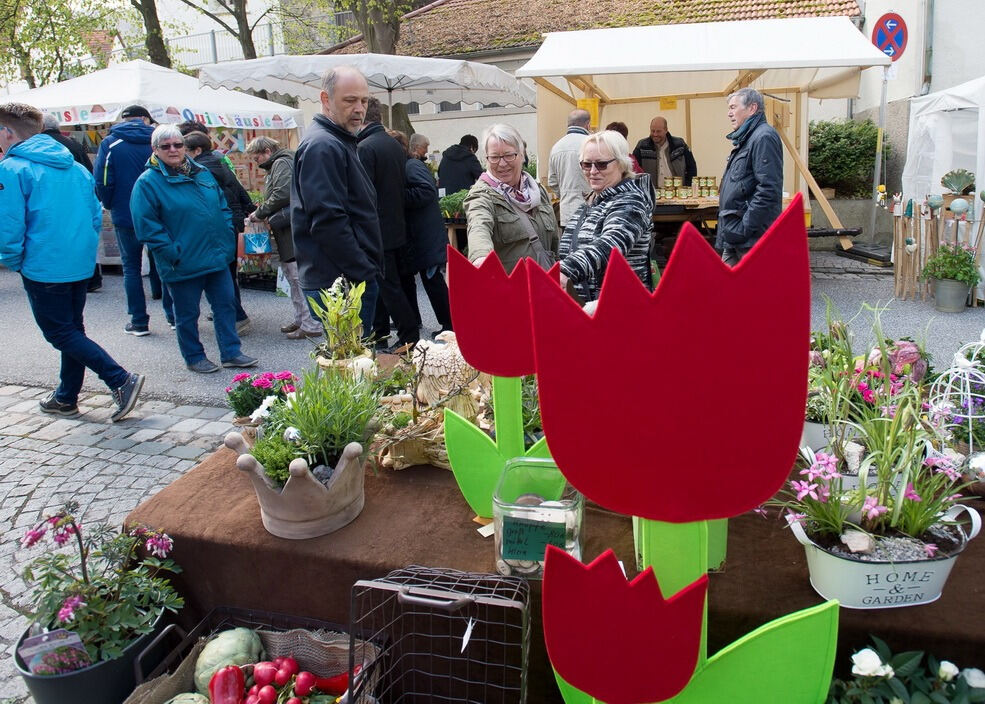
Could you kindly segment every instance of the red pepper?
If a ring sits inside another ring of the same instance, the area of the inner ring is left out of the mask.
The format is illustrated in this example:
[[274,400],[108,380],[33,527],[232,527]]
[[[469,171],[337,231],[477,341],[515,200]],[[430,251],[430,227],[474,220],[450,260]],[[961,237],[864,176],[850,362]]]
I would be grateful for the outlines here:
[[284,657],[275,659],[274,663],[278,668],[274,678],[274,683],[279,686],[286,686],[293,676],[299,672],[299,666],[296,660],[291,657]]
[[262,687],[273,682],[276,674],[279,668],[274,662],[264,661],[254,664],[253,675],[255,683]]
[[[316,678],[314,687],[324,693],[335,695],[341,695],[345,693],[349,686],[349,672],[344,672],[336,676],[324,678]],[[363,669],[361,664],[355,666],[352,674],[354,678]]]
[[245,677],[239,666],[231,665],[220,669],[215,672],[209,682],[209,692],[210,704],[242,704],[244,699]]

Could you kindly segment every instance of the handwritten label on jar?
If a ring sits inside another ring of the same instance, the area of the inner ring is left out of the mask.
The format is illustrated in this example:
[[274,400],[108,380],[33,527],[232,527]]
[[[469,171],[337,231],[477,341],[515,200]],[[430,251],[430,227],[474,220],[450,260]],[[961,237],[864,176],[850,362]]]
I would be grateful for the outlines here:
[[546,522],[508,516],[504,516],[502,534],[502,557],[506,559],[518,560],[543,561],[547,545],[554,545],[565,550],[565,524],[561,522]]

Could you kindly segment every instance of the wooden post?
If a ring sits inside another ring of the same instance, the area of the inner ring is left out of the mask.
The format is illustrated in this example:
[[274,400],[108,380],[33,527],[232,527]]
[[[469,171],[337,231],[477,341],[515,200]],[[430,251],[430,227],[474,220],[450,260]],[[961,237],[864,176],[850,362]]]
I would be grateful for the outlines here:
[[684,99],[685,111],[685,141],[689,146],[693,145],[691,134],[691,103],[690,99]]

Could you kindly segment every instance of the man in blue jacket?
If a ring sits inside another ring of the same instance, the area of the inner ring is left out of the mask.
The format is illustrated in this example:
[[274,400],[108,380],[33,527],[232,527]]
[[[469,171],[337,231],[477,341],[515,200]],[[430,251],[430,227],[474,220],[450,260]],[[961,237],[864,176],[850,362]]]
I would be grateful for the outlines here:
[[372,332],[379,287],[377,281],[382,272],[383,245],[378,216],[376,191],[358,157],[356,133],[361,129],[369,98],[369,89],[365,78],[355,67],[341,66],[326,71],[320,96],[321,114],[317,114],[296,151],[291,192],[291,222],[300,282],[305,295],[318,300],[319,290],[330,288],[340,276],[350,283],[366,282],[360,313],[364,337]]
[[782,202],[783,164],[782,144],[777,133],[765,120],[763,96],[758,92],[750,88],[743,88],[728,97],[728,117],[734,130],[726,136],[734,145],[727,162],[719,193],[719,210],[716,245],[722,252],[722,260],[730,266],[736,266],[780,214]]
[[[113,126],[105,139],[100,143],[94,167],[96,193],[105,208],[110,210],[121,254],[128,313],[131,321],[124,328],[125,333],[139,337],[149,335],[149,320],[141,275],[142,245],[137,240],[130,211],[130,198],[133,187],[151,154],[150,138],[153,131],[151,115],[147,109],[139,105],[130,105],[120,113],[121,122]],[[173,326],[172,304],[169,291],[163,286],[162,294],[166,321]],[[151,271],[152,291],[157,277],[156,271]],[[155,263],[151,257],[152,270]]]
[[5,155],[0,164],[0,262],[20,274],[36,321],[46,340],[61,353],[60,385],[39,407],[42,412],[70,417],[80,414],[77,403],[86,368],[93,370],[110,389],[117,408],[110,418],[118,422],[134,408],[145,378],[125,370],[84,333],[83,315],[88,285],[93,269],[101,224],[101,209],[93,191],[93,179],[86,169],[75,162],[67,148],[42,133],[42,114],[35,108],[21,103],[0,104],[0,150]]

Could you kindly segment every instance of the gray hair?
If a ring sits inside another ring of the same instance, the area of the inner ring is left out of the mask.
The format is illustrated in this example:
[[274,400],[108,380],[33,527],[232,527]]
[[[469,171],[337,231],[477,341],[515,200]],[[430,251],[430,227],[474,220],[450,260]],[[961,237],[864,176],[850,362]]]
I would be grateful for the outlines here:
[[747,87],[738,90],[728,96],[730,102],[733,97],[740,101],[743,107],[747,107],[753,103],[757,106],[757,112],[761,113],[765,112],[765,104],[762,94],[754,89]]
[[56,115],[49,113],[43,113],[43,130],[56,130],[60,128],[61,123],[59,119]]
[[151,137],[151,145],[155,150],[159,146],[161,141],[165,139],[175,139],[184,143],[184,138],[176,124],[159,124],[153,131]]
[[587,110],[581,109],[576,109],[569,114],[567,121],[567,125],[570,127],[574,126],[588,128],[591,123],[591,115]]
[[245,153],[250,154],[257,154],[266,151],[275,152],[280,146],[279,142],[272,138],[265,136],[259,136],[249,142],[245,149]]
[[322,80],[322,89],[327,93],[330,98],[334,95],[335,86],[340,77],[346,73],[354,73],[365,78],[364,74],[356,67],[349,65],[340,65],[329,69],[325,73]]
[[409,141],[409,149],[412,151],[426,144],[429,144],[429,139],[424,135],[420,133],[415,133],[410,136]]
[[579,151],[579,160],[584,160],[586,147],[589,143],[594,143],[598,149],[608,151],[617,162],[621,170],[623,179],[634,175],[632,163],[629,157],[629,144],[623,135],[613,130],[607,130],[590,134],[582,144]]
[[496,123],[486,128],[482,133],[481,142],[484,154],[487,153],[488,141],[493,138],[510,145],[517,150],[518,155],[522,158],[526,156],[525,143],[518,130],[512,126],[504,123]]

